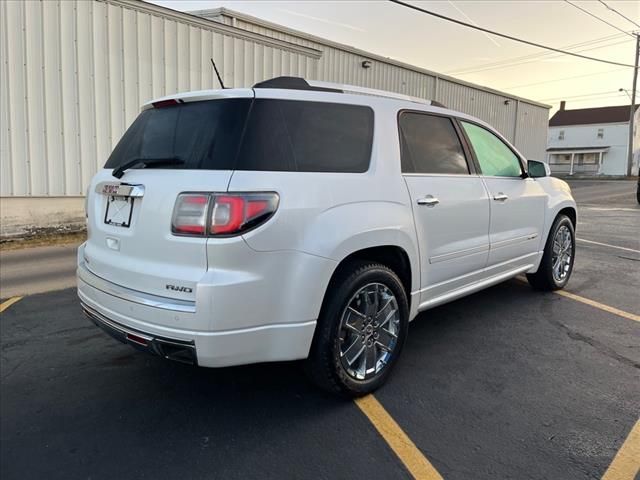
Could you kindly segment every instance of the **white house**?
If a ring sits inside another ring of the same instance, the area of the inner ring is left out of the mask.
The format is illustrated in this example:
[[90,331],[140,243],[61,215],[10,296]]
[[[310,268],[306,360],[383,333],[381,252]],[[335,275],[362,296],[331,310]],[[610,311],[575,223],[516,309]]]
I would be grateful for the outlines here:
[[[625,175],[629,174],[628,147],[630,106],[618,106],[567,110],[564,100],[549,122],[547,160],[553,174],[614,175]],[[634,175],[638,173],[638,159],[640,155],[640,142],[637,125],[640,118],[638,106],[635,106],[634,153],[631,171]]]

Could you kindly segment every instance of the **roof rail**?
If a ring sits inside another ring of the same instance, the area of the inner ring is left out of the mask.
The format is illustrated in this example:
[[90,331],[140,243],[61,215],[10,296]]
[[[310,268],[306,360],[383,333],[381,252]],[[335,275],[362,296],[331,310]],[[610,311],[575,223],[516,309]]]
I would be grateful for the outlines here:
[[282,76],[256,83],[253,88],[267,88],[282,89],[305,90],[367,95],[395,99],[446,108],[444,105],[438,102],[421,98],[398,93],[358,86],[341,84],[312,80],[308,80],[298,77]]
[[429,105],[433,103],[429,100],[404,94],[358,86],[338,84],[319,81],[311,80],[307,82],[312,86],[323,88],[331,88],[340,90],[344,93],[367,95],[402,100]]

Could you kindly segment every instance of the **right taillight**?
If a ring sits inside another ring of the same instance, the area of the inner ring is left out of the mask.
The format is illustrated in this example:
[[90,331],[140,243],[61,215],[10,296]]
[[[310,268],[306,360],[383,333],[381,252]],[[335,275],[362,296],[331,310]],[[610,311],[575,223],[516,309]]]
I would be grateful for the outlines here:
[[172,220],[172,232],[179,235],[202,236],[229,236],[241,234],[263,223],[273,215],[278,207],[279,199],[278,194],[274,192],[252,192],[248,193],[185,193],[178,195],[174,209]]

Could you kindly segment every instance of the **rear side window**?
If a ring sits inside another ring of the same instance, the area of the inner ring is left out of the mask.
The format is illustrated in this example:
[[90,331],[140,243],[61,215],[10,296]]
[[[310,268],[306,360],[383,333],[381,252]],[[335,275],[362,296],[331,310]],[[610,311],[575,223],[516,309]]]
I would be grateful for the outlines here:
[[403,112],[400,116],[399,122],[401,141],[402,173],[443,174],[469,174],[469,170],[461,143],[451,119],[444,117],[412,112]]
[[319,172],[347,172],[356,173],[368,171],[372,146],[374,117],[371,108],[362,106],[317,102],[261,99],[256,99],[252,107],[245,134],[240,148],[236,169],[241,170]]
[[106,163],[105,168],[114,168],[126,162],[136,159],[178,158],[185,163],[178,165],[150,165],[145,168],[160,168],[209,169],[213,170],[232,169],[244,125],[252,99],[222,99],[220,100],[184,103],[160,108],[150,108],[140,114],[119,142]]

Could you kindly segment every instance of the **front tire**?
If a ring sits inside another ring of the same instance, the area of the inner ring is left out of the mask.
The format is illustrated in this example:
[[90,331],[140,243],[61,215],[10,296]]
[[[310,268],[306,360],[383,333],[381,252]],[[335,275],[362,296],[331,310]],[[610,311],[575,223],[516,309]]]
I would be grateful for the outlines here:
[[537,290],[549,291],[561,289],[566,285],[571,275],[575,258],[575,232],[573,224],[567,216],[563,215],[559,215],[554,222],[548,237],[540,265],[536,273],[531,274],[527,274],[528,281],[533,288]]
[[307,362],[307,371],[314,383],[328,391],[354,397],[370,393],[384,384],[400,355],[408,331],[408,304],[407,295],[399,278],[392,270],[382,264],[359,261],[346,265],[331,283],[326,295],[316,329],[316,333]]

